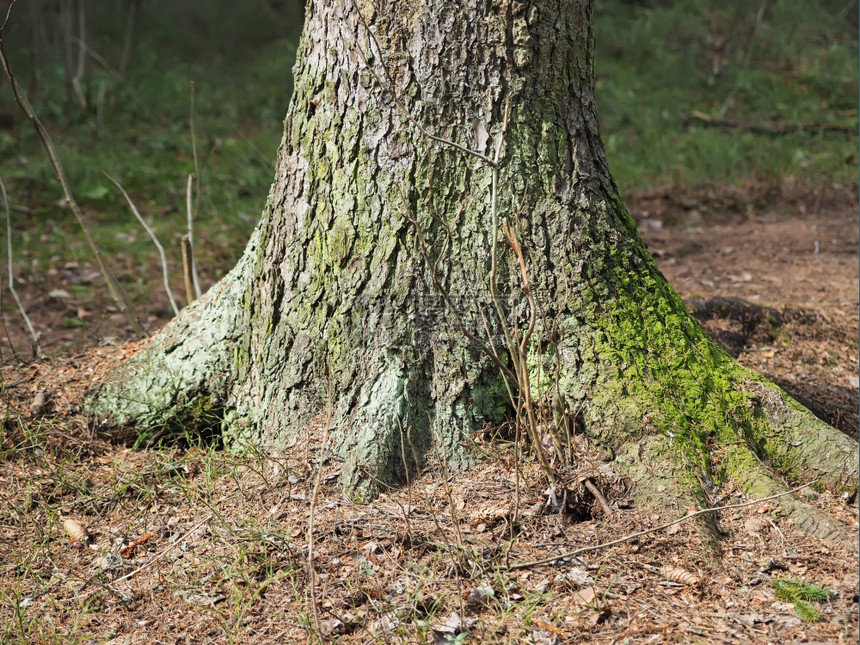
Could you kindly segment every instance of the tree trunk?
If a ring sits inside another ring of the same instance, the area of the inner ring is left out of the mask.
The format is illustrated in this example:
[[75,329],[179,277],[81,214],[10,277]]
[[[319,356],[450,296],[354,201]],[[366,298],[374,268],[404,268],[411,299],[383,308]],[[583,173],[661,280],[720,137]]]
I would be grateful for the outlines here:
[[[637,497],[645,506],[702,503],[704,489],[729,477],[752,494],[783,491],[783,480],[818,479],[828,486],[856,492],[856,444],[792,402],[782,391],[738,364],[705,335],[657,269],[619,198],[604,157],[594,100],[593,3],[587,0],[484,1],[316,0],[309,5],[276,175],[261,222],[239,265],[201,300],[189,307],[92,393],[90,408],[109,424],[150,432],[196,424],[216,429],[233,448],[281,445],[323,413],[333,429],[334,448],[345,460],[344,483],[349,487],[402,480],[405,470],[433,455],[458,466],[469,462],[463,442],[486,423],[497,423],[512,411],[508,385],[529,410],[546,409],[556,424],[567,418],[638,484]],[[834,522],[789,497],[784,505],[806,529],[832,537],[851,537]],[[529,382],[504,383],[521,363],[529,372]]]

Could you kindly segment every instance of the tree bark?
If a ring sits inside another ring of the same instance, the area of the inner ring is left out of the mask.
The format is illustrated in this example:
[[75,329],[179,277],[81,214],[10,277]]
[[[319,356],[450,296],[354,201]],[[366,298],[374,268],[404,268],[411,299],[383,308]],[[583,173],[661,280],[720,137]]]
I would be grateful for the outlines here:
[[[522,340],[534,407],[549,401],[556,421],[567,416],[638,485],[637,498],[653,508],[704,503],[706,488],[731,478],[751,493],[780,491],[785,482],[814,477],[826,485],[856,493],[856,444],[796,405],[779,389],[739,365],[705,335],[655,266],[620,198],[604,157],[594,99],[593,3],[587,0],[438,0],[412,1],[316,0],[309,5],[275,179],[260,223],[238,267],[93,391],[89,406],[106,424],[152,431],[195,423],[217,428],[233,448],[281,445],[322,412],[331,422],[347,488],[395,482],[432,455],[460,466],[470,462],[463,441],[486,423],[497,423],[512,411],[503,376],[517,358],[503,338]],[[849,539],[849,531],[794,499],[784,504],[801,525],[824,536]],[[522,249],[522,267],[501,230],[505,223]]]

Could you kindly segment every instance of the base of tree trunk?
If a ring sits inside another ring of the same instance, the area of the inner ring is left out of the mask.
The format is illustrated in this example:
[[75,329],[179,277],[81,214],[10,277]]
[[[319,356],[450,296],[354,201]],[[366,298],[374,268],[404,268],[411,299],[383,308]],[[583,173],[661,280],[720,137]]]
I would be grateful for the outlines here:
[[[647,376],[637,383],[629,377],[638,368],[632,364],[623,375],[613,366],[604,367],[600,388],[578,403],[578,429],[612,461],[613,469],[633,484],[635,504],[669,517],[714,504],[709,496],[721,483],[734,482],[750,497],[766,497],[787,491],[789,486],[807,482],[851,496],[857,495],[856,443],[823,422],[776,387],[734,361],[709,342],[713,350],[709,367],[722,375],[708,394],[713,404],[704,418],[701,410],[682,410],[680,395],[671,406],[659,393],[682,387],[683,379],[658,381],[644,366],[639,366]],[[138,354],[120,365],[92,391],[87,405],[103,428],[130,429],[140,438],[216,435],[232,450],[278,448],[248,439],[260,435],[233,404],[233,392],[242,386],[236,380],[236,348],[242,346],[242,306],[248,266],[241,264],[220,283],[150,340]],[[385,365],[376,365],[376,377],[362,382],[332,403],[319,400],[314,412],[331,430],[332,450],[343,459],[343,486],[363,499],[417,475],[431,457],[453,469],[467,467],[475,458],[463,447],[492,414],[510,406],[499,375],[487,366],[484,386],[464,392],[463,381],[437,398],[440,380],[434,382],[431,364],[410,364],[391,356]],[[854,542],[856,533],[796,497],[783,496],[776,503],[798,528],[827,540]],[[307,420],[277,419],[285,430],[278,435],[283,443],[306,428]],[[702,520],[699,530],[703,543],[717,549],[719,539],[712,520]],[[249,418],[265,419],[262,408]],[[570,399],[580,390],[567,386]],[[572,376],[560,374],[561,385]]]
[[[731,480],[751,496],[774,494],[789,483],[809,481],[854,496],[857,491],[857,444],[795,404],[780,390],[741,366],[707,337],[658,270],[623,205],[603,154],[594,95],[593,1],[519,3],[439,0],[358,3],[312,0],[308,11],[275,179],[257,232],[237,268],[200,301],[189,307],[92,393],[89,407],[104,425],[132,426],[145,435],[217,429],[229,449],[274,447],[305,431],[312,418],[326,419],[333,449],[342,459],[345,488],[373,490],[404,481],[434,459],[459,468],[470,462],[463,441],[515,408],[532,437],[531,451],[540,456],[544,428],[576,426],[636,487],[635,498],[641,506],[681,515],[690,505],[708,506],[708,490]],[[804,529],[832,539],[850,539],[848,531],[797,499],[783,498],[779,505]],[[545,454],[540,463],[551,485],[563,486]]]

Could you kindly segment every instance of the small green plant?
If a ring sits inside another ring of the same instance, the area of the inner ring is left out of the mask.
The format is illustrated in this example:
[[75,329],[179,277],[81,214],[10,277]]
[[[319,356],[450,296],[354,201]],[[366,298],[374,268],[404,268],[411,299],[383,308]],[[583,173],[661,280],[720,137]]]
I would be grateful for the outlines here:
[[816,608],[810,603],[814,602],[819,603],[828,601],[832,597],[832,593],[822,587],[797,580],[788,578],[780,578],[773,580],[772,584],[776,597],[783,602],[790,602],[794,604],[798,617],[807,622],[815,622],[819,620],[820,615]]
[[799,618],[806,622],[817,622],[820,618],[819,612],[809,603],[802,600],[798,600],[793,603],[797,614]]

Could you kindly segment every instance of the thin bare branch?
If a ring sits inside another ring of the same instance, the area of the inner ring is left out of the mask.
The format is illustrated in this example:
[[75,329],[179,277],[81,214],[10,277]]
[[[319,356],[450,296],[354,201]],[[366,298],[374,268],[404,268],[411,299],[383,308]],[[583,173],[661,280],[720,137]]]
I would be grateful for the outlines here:
[[120,73],[110,65],[110,63],[100,54],[91,48],[86,42],[73,35],[72,40],[80,49],[82,51],[96,62],[112,77],[117,81],[122,82],[122,77]]
[[111,581],[111,585],[122,581],[127,580],[135,576],[169,553],[190,536],[199,528],[204,524],[212,519],[214,515],[210,513],[196,524],[178,539],[172,541],[168,547],[152,557],[139,567],[128,574]]
[[[194,250],[193,233],[193,223],[196,212],[196,206],[192,211],[192,185],[195,178],[197,179],[197,183],[198,189],[197,193],[199,196],[199,176],[195,174],[189,174],[187,179],[186,196],[187,218],[187,234],[188,268],[190,277],[192,281],[194,294],[197,299],[201,296],[201,291],[197,274]],[[196,151],[195,154],[195,168],[196,166]]]
[[535,413],[527,360],[528,345],[536,326],[537,308],[527,271],[526,263],[522,249],[511,226],[506,223],[503,226],[505,235],[519,265],[522,289],[527,298],[529,306],[529,323],[519,342],[515,369],[518,381],[518,389],[521,401],[517,408],[517,414],[519,418],[521,407],[525,409],[526,415],[526,426],[542,469],[550,485],[555,488],[555,475],[547,456],[538,429],[539,423]]
[[736,75],[734,83],[732,87],[718,112],[719,117],[724,117],[746,71],[748,69],[757,36],[758,36],[767,6],[769,0],[763,0],[758,10],[753,28],[740,72]]
[[[85,48],[79,48],[78,52],[76,69],[72,78],[72,83],[74,90],[82,109],[87,109],[88,105],[86,98],[81,85],[81,81],[85,72],[85,63],[86,59]],[[81,0],[77,3],[78,15],[78,27],[79,37],[70,34],[72,39],[85,43],[86,35],[85,3]]]
[[792,489],[770,496],[756,499],[741,503],[706,508],[691,512],[678,519],[641,531],[626,535],[615,540],[595,545],[583,547],[572,551],[541,559],[527,562],[514,563],[508,567],[509,570],[524,569],[545,564],[549,564],[560,560],[572,558],[586,552],[600,550],[652,533],[667,529],[672,526],[689,520],[704,514],[726,510],[742,508],[792,494],[811,486],[815,482],[809,482]]
[[[432,281],[447,305],[460,331],[486,355],[490,358],[495,365],[505,377],[515,381],[517,377],[509,368],[502,363],[496,352],[485,345],[477,336],[467,329],[452,298],[442,283],[437,273],[433,269],[433,264],[426,246],[422,228],[420,223],[411,213],[407,212],[406,217],[416,230],[416,239],[419,244],[419,250],[430,271]],[[401,188],[401,195],[405,205],[409,203]]]
[[[47,154],[56,176],[62,187],[67,202],[83,232],[95,258],[100,271],[105,279],[111,296],[118,308],[125,316],[137,334],[142,335],[146,334],[131,304],[118,281],[108,265],[81,209],[75,199],[61,162],[49,134],[35,113],[29,101],[22,91],[12,70],[4,45],[3,31],[5,24],[0,30],[0,61],[12,88],[16,101],[29,120]],[[9,16],[7,11],[7,22]]]
[[183,269],[184,286],[186,295],[186,302],[189,304],[196,299],[193,283],[192,272],[191,268],[193,261],[193,254],[187,234],[181,237],[181,246]]
[[[20,313],[25,322],[33,341],[33,347],[36,358],[41,358],[42,352],[38,336],[26,311],[23,304],[14,287],[13,256],[13,252],[11,222],[11,216],[6,189],[2,178],[0,178],[0,195],[2,197],[5,213],[7,240],[7,249],[8,271],[9,289],[18,307]],[[14,353],[14,346],[12,349]]]
[[398,414],[395,418],[397,422],[400,434],[400,445],[401,461],[403,465],[407,486],[407,506],[405,509],[400,503],[399,505],[403,513],[406,526],[406,533],[409,537],[412,533],[409,515],[412,511],[412,478],[410,474],[410,469],[405,450],[406,444],[406,437],[409,431],[404,432],[403,424]]
[[12,0],[9,5],[7,9],[6,15],[3,23],[0,27],[0,40],[2,40],[2,31],[5,29],[11,15],[12,10],[18,0]]
[[103,170],[103,174],[120,190],[127,202],[132,212],[150,237],[157,249],[159,254],[162,268],[164,287],[175,315],[179,315],[179,310],[169,284],[169,273],[166,256],[164,249],[154,232],[141,215],[125,189],[118,180]]
[[511,353],[512,363],[517,364],[517,357],[513,350],[516,345],[513,340],[507,321],[507,317],[501,305],[497,292],[498,270],[498,258],[497,260],[499,227],[497,203],[498,199],[498,192],[499,170],[498,166],[501,156],[503,141],[508,125],[510,105],[510,98],[506,102],[502,129],[497,144],[491,178],[491,199],[490,203],[491,213],[491,232],[492,236],[491,251],[490,291],[494,306],[501,325],[506,345]]
[[[190,112],[190,129],[194,170],[194,174],[188,176],[186,195],[188,240],[191,252],[191,274],[197,299],[202,295],[194,257],[194,246],[193,223],[197,216],[199,207],[201,188],[201,183],[194,125],[194,109],[195,87],[192,80],[191,85]],[[191,207],[191,190],[193,180],[197,180],[193,211]]]
[[611,518],[614,513],[613,509],[611,507],[602,493],[593,482],[590,478],[586,478],[583,483],[586,488],[595,498],[598,502],[607,518]]
[[133,0],[129,3],[129,11],[126,24],[125,33],[123,40],[123,47],[120,59],[119,68],[120,73],[124,73],[128,66],[130,60],[133,47],[133,41],[135,22],[137,12],[138,0]]
[[316,504],[322,479],[322,474],[325,457],[329,446],[329,431],[326,427],[323,439],[322,447],[320,451],[313,491],[310,502],[307,532],[308,547],[307,564],[307,572],[309,584],[310,599],[314,624],[314,630],[321,642],[326,642],[323,637],[317,602],[315,569],[313,560],[314,556],[314,524]]

